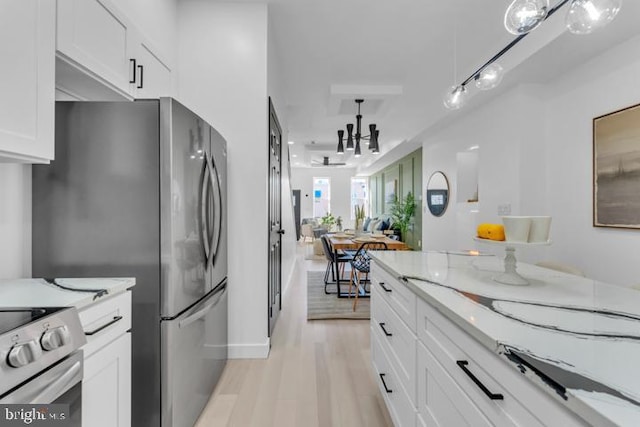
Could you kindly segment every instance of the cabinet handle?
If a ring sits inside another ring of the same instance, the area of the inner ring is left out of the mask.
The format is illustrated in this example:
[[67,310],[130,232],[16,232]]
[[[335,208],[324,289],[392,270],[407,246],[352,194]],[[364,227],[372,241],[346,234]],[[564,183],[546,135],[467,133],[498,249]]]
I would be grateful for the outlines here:
[[140,81],[137,87],[138,89],[142,89],[143,87],[143,79],[144,69],[142,65],[138,65],[137,67],[140,71]]
[[129,83],[136,83],[136,74],[137,70],[136,63],[136,59],[132,59],[134,58],[130,59],[130,63],[132,64],[132,74],[133,76]]
[[90,336],[91,336],[114,324],[119,321],[124,317],[122,316],[115,316],[112,320],[101,326],[93,330],[94,331],[85,332],[85,335]]
[[383,385],[386,392],[387,393],[392,393],[392,390],[387,387],[386,383],[384,378],[386,374],[380,373],[379,376],[381,380]]
[[379,286],[382,287],[382,288],[384,291],[389,293],[393,290],[386,287],[384,282],[379,282]]
[[389,337],[393,335],[386,330],[385,325],[387,323],[381,322],[383,323],[379,323],[379,325],[387,337]]
[[484,384],[482,384],[480,380],[466,367],[470,363],[465,360],[459,360],[455,362],[465,373],[485,394],[487,396],[492,400],[503,400],[504,398],[502,394],[496,393],[491,393]]

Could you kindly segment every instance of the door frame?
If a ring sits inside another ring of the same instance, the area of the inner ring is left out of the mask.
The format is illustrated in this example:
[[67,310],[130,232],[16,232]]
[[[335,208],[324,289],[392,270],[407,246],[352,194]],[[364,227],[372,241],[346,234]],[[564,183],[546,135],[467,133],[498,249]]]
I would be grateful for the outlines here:
[[[270,212],[267,217],[267,227],[268,237],[267,241],[268,269],[268,284],[267,313],[268,337],[271,337],[272,330],[274,326],[271,323],[272,317],[277,320],[277,316],[271,316],[271,289],[270,278],[271,276],[269,255],[271,242],[271,235]],[[282,138],[282,129],[270,96],[268,98],[269,126],[268,127],[267,150],[270,150],[271,143],[272,121],[281,137]],[[280,153],[279,157],[280,167],[280,219],[279,223],[282,230],[282,187],[281,183],[282,169],[282,139],[280,141]],[[280,282],[280,286],[277,303],[279,312],[282,308],[282,257],[280,254],[280,263],[278,267],[281,271],[278,275]],[[267,182],[270,178],[270,167],[268,167]],[[278,247],[278,251],[282,252],[282,243]],[[269,191],[269,205],[271,202],[271,195]],[[272,154],[268,152],[269,159]]]

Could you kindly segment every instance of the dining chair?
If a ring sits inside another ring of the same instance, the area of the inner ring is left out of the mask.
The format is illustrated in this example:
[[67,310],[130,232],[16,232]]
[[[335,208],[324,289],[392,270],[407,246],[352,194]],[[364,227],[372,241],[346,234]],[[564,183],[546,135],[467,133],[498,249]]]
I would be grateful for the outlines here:
[[[328,235],[322,235],[320,239],[321,239],[325,257],[327,260],[327,266],[325,271],[324,280],[325,287],[324,288],[325,294],[330,294],[335,293],[327,291],[327,287],[328,285],[337,283],[334,271],[334,265],[338,267],[338,273],[341,278],[344,273],[344,268],[345,264],[350,262],[354,257],[350,254],[342,253],[336,254],[332,249]],[[331,274],[332,281],[329,281],[329,274]],[[337,289],[336,293],[340,293],[340,289]]]
[[302,224],[301,229],[301,235],[303,239],[303,242],[306,242],[308,237],[311,241],[313,241],[315,237],[314,238],[313,225],[311,224]]
[[366,292],[366,284],[369,283],[370,263],[371,258],[368,252],[378,250],[388,250],[388,245],[384,242],[366,242],[361,244],[351,260],[351,272],[349,288],[349,298],[351,295],[352,288],[355,284],[355,298],[353,304],[353,311],[355,311],[357,306],[359,291],[361,285],[364,292]]

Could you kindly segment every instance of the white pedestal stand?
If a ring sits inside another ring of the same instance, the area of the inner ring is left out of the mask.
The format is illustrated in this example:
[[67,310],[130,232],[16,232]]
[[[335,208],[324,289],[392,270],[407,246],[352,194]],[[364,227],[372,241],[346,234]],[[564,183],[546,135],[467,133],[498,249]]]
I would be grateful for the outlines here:
[[496,241],[474,237],[474,240],[479,242],[497,246],[501,246],[505,248],[504,268],[505,272],[491,278],[495,281],[503,284],[521,286],[528,285],[529,283],[525,278],[518,274],[516,270],[517,264],[517,260],[515,255],[516,247],[546,246],[550,245],[551,241],[536,243],[518,242]]

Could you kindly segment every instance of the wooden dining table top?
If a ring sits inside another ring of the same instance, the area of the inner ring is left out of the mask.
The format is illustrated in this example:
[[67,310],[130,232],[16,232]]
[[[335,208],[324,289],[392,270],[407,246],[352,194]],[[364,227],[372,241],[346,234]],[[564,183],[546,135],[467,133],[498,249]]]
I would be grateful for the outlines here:
[[334,250],[354,249],[358,249],[363,242],[384,242],[387,246],[389,250],[405,250],[409,249],[406,243],[396,240],[391,239],[385,235],[383,238],[376,238],[364,236],[356,237],[337,237],[334,235],[329,235],[329,240]]

